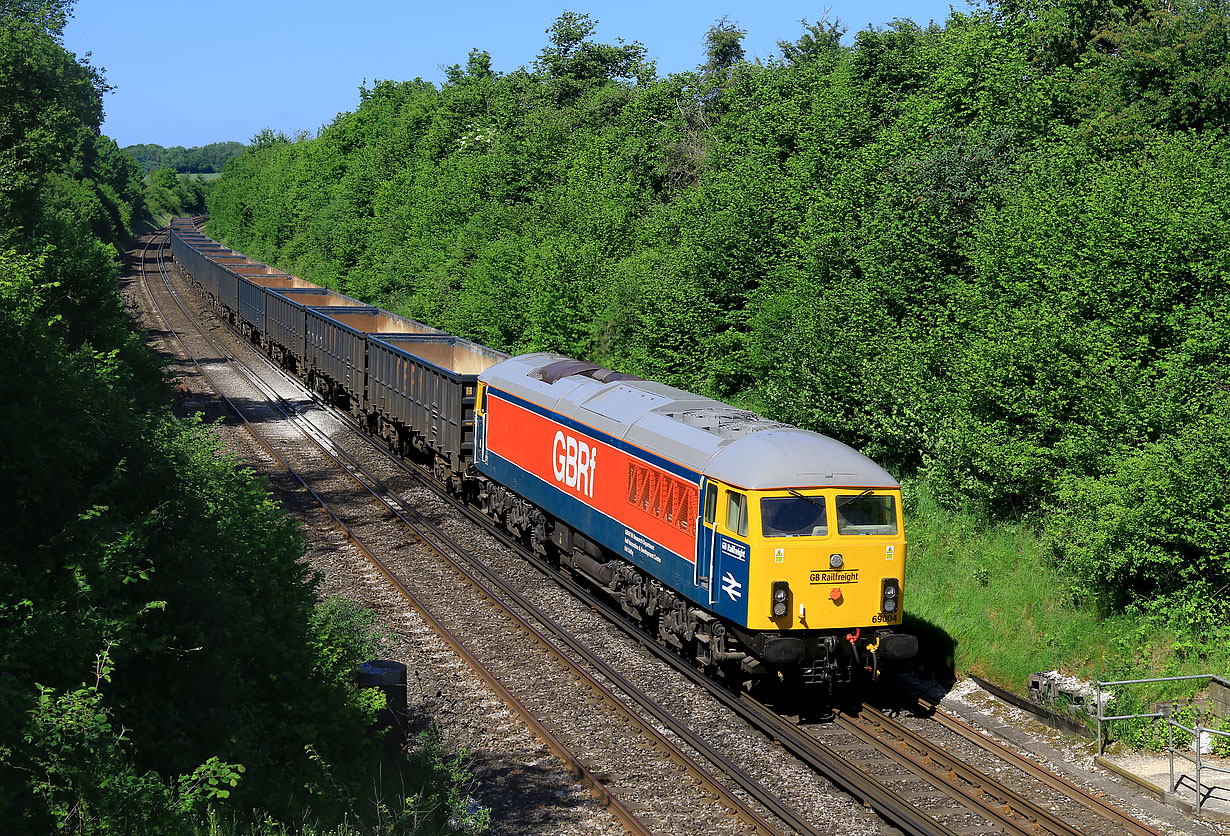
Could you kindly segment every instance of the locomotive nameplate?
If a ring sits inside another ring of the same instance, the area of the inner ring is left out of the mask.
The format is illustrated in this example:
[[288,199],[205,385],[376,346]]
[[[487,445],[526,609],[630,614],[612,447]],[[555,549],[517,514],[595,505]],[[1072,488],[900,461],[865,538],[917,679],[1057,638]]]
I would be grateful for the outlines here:
[[748,554],[748,549],[747,545],[737,541],[731,540],[723,536],[720,539],[720,548],[722,553],[731,557],[737,560],[746,562]]
[[844,569],[840,570],[819,570],[810,572],[810,584],[815,585],[838,584],[857,584],[859,580],[859,573],[857,569]]

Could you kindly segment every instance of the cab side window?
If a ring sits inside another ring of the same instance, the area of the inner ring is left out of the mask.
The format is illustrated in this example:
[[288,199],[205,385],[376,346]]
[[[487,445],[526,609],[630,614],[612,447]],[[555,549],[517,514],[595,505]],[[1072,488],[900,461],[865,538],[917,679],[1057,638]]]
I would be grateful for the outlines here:
[[705,523],[712,525],[716,519],[717,497],[717,487],[710,483],[706,487],[704,519]]
[[747,499],[745,495],[730,490],[728,494],[726,527],[737,535],[746,537],[748,533],[748,514]]

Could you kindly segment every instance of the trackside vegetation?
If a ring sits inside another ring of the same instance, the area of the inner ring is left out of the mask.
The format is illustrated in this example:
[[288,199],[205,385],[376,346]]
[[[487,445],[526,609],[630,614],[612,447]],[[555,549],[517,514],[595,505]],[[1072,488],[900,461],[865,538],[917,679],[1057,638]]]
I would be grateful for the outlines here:
[[0,820],[5,833],[143,834],[250,833],[438,833],[482,830],[489,814],[469,801],[463,757],[426,733],[399,763],[381,762],[372,723],[384,697],[353,685],[354,667],[381,652],[370,614],[344,601],[317,602],[315,579],[303,563],[300,529],[276,506],[263,482],[222,452],[211,428],[172,417],[171,390],[163,368],[132,328],[117,291],[117,260],[145,206],[139,167],[99,131],[105,82],[96,69],[65,50],[60,39],[71,3],[0,2],[0,369],[0,492]]
[[221,142],[186,149],[180,146],[169,148],[148,144],[123,147],[121,152],[135,160],[145,173],[146,203],[155,227],[167,226],[174,217],[198,215],[206,211],[205,197],[212,181],[220,173],[224,163],[243,152],[244,144],[236,142]]
[[208,144],[204,146],[188,148],[177,146],[168,148],[153,144],[140,144],[122,147],[121,151],[136,161],[147,174],[160,169],[169,169],[175,173],[211,173],[220,172],[225,162],[239,155],[244,149],[243,143],[233,141]]
[[147,175],[144,179],[146,186],[146,203],[156,227],[167,226],[174,217],[191,216],[201,214],[205,211],[206,202],[205,197],[210,184],[192,177],[186,173],[177,174],[170,168],[160,168]]
[[603,43],[590,16],[569,12],[556,19],[534,64],[501,74],[481,48],[449,70],[445,83],[381,81],[360,90],[357,106],[311,137],[262,132],[227,168],[209,197],[213,232],[232,246],[320,283],[504,350],[552,349],[702,392],[844,440],[905,478],[914,519],[907,609],[960,669],[975,669],[1020,689],[1028,671],[1057,666],[1091,677],[1227,670],[1230,575],[1230,286],[1229,10],[1186,0],[985,0],[925,28],[906,20],[845,35],[837,23],[807,23],[768,60],[746,61],[737,24],[725,18],[712,26],[697,70],[660,78],[640,42]]

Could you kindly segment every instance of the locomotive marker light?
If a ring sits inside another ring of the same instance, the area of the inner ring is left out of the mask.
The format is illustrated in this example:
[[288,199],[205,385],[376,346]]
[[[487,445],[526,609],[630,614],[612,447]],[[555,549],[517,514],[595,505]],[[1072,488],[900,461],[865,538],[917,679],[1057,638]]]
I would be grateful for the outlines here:
[[843,565],[843,555],[839,553],[834,553],[829,555],[829,564],[831,569],[840,569]]
[[772,586],[771,616],[774,618],[782,618],[786,616],[789,611],[789,603],[790,593],[788,581],[775,581]]
[[896,578],[885,578],[882,582],[882,611],[886,613],[891,613],[896,612],[898,605],[898,582]]

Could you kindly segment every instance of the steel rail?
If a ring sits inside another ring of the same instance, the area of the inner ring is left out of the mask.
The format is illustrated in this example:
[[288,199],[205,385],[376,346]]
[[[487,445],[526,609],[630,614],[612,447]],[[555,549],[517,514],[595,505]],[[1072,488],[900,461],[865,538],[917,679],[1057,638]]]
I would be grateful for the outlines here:
[[[359,469],[352,477],[378,498],[393,515],[415,532],[427,527],[437,542],[442,543],[468,565],[461,565],[432,542],[431,547],[477,588],[485,588],[472,574],[471,569],[483,578],[483,582],[496,586],[503,597],[511,601],[538,623],[554,638],[600,673],[616,687],[705,758],[735,779],[741,788],[777,817],[800,833],[821,836],[819,832],[796,811],[728,757],[709,744],[685,723],[677,718],[595,653],[509,583],[479,560],[466,548],[398,496],[384,482],[361,465],[346,450],[338,450],[335,455],[353,462],[342,467]],[[739,801],[740,810],[733,810],[736,816],[759,828],[767,823]],[[691,758],[679,752],[688,762],[679,764],[692,771]],[[525,622],[523,628],[538,633],[534,626]]]
[[937,746],[901,724],[868,705],[863,705],[856,714],[838,713],[835,719],[839,726],[875,748],[896,763],[905,765],[918,776],[970,810],[1003,828],[1005,833],[1029,836],[1046,833],[1056,836],[1082,836],[1075,828],[976,769],[945,753]]
[[[832,781],[841,789],[874,809],[884,819],[912,836],[957,836],[957,832],[950,829],[913,805],[908,799],[870,778],[809,736],[798,730],[776,712],[747,694],[737,695],[689,665],[684,659],[664,648],[602,599],[593,596],[585,586],[548,566],[530,550],[491,523],[482,515],[439,489],[433,479],[416,467],[397,460],[426,486],[433,488],[455,508],[492,535],[530,561],[539,569],[696,685],[788,750],[815,771]],[[763,800],[757,798],[783,820],[789,820]],[[803,832],[815,831],[809,826]]]
[[[594,596],[584,585],[556,570],[477,511],[444,491],[425,470],[396,456],[389,456],[395,464],[507,547],[513,550],[674,669],[767,736],[776,741],[815,771],[864,804],[874,809],[881,817],[911,836],[959,836],[956,832],[917,808],[910,800],[866,775],[795,727],[770,708],[746,694],[737,695],[691,666],[683,659],[665,648],[602,599]],[[753,787],[744,787],[767,809],[803,833],[817,832],[796,814],[778,808],[783,804]],[[387,456],[390,452],[361,430],[349,415],[336,410],[336,415],[347,421],[372,448]],[[480,571],[502,587],[508,585],[479,562]],[[532,612],[532,606],[508,586],[514,600]],[[716,753],[708,757],[712,762],[730,763],[726,756]],[[704,753],[699,744],[688,743]],[[727,769],[742,771],[733,764]]]
[[[326,439],[322,440],[318,429],[248,369],[245,364],[209,335],[201,331],[202,335],[224,354],[229,362],[319,449],[341,467],[353,481],[367,491],[406,526],[423,545],[437,553],[490,601],[513,618],[521,629],[533,636],[538,644],[565,666],[604,702],[624,716],[625,720],[663,749],[669,759],[684,769],[714,797],[730,809],[733,815],[751,826],[759,833],[771,835],[777,831],[727,790],[719,782],[631,709],[621,700],[559,649],[533,625],[524,619],[420,529],[425,524],[434,529],[433,534],[445,540],[447,546],[471,562],[481,565],[460,546],[401,499],[396,497],[400,512],[387,497],[393,493],[376,477],[364,468],[348,452],[335,447]],[[695,741],[701,745],[693,747],[708,757],[707,747],[688,729],[655,704],[617,673],[585,651],[582,655],[619,686],[628,692],[659,721],[691,744]],[[326,509],[346,535],[377,568],[412,604],[431,623],[438,624],[386,564],[358,542],[351,531],[296,473],[299,480]],[[566,640],[572,650],[583,649],[580,644],[517,593],[501,581],[500,585],[517,599],[518,606],[524,607]],[[475,670],[507,699],[517,699],[454,638],[445,638],[472,666],[481,665]],[[561,759],[566,756],[580,772],[588,784],[596,779],[556,741],[558,746],[551,747]],[[536,732],[550,733],[530,711],[527,720]],[[816,833],[806,823],[796,819],[801,824],[800,833]],[[418,517],[418,524],[406,518],[405,512]],[[286,468],[285,462],[270,449],[271,454]],[[609,799],[624,809],[611,793]],[[786,821],[794,826],[796,822],[787,817]],[[256,433],[245,417],[245,423]]]
[[[875,810],[888,821],[908,833],[932,836],[949,836],[955,832],[914,806],[908,799],[869,777],[771,709],[746,694],[737,696],[697,671],[684,660],[659,645],[654,639],[585,587],[539,558],[477,511],[448,494],[421,468],[398,457],[390,456],[391,460],[506,545],[515,549],[536,567],[600,613],[618,627],[763,732],[777,741],[808,765]],[[1053,774],[1047,773],[1058,785],[1038,775],[1026,766],[1025,771],[1112,821],[1121,822],[1128,831],[1139,836],[1159,836],[1158,832]],[[971,733],[982,738],[971,742],[999,746],[1008,756],[1002,756],[1015,766],[1022,762],[1044,772],[1040,767],[970,729]],[[348,415],[335,410],[334,414],[347,421],[372,448],[387,456],[389,451],[365,433]],[[481,573],[501,586],[507,586],[480,563],[475,563]],[[510,597],[529,612],[535,610],[513,589]],[[985,815],[976,803],[962,797],[961,802],[980,815]],[[796,825],[759,797],[758,801],[797,829]],[[261,355],[271,366],[290,380],[299,381]],[[1021,798],[1021,807],[1027,810],[1031,803]],[[937,780],[934,773],[929,773],[929,781]],[[722,762],[706,755],[714,763]],[[544,620],[549,630],[552,622]]]
[[[877,811],[883,818],[908,833],[938,836],[957,833],[917,808],[909,799],[867,776],[806,732],[801,731],[777,712],[744,692],[737,697],[660,644],[583,585],[559,572],[474,509],[444,492],[421,469],[397,460],[461,512],[520,553],[533,564],[692,681],[696,683],[835,784]],[[968,726],[971,741],[1034,777],[1135,836],[1162,836],[1161,833],[1059,776],[1049,772]],[[1049,832],[1071,836],[1078,832],[993,779],[982,776],[982,785],[1010,799],[1026,815],[1050,822]],[[1000,817],[977,800],[960,798],[970,811],[996,820]],[[953,758],[947,759],[959,769],[975,771]],[[1021,831],[1035,836],[1040,831],[1034,826]],[[960,722],[946,715],[940,721]],[[934,781],[938,777],[932,772],[927,776]],[[894,752],[893,761],[900,761]]]
[[[912,836],[959,836],[956,832],[919,809],[905,797],[869,777],[780,716],[777,712],[745,693],[736,694],[696,669],[678,655],[669,651],[603,599],[593,595],[588,588],[553,567],[474,509],[439,488],[434,479],[422,469],[397,457],[392,457],[393,461],[425,486],[434,490],[455,509],[529,562],[689,680],[750,724],[780,744],[811,768],[872,809],[887,821]],[[361,432],[373,448],[387,455],[389,451]],[[787,819],[775,810],[775,815]]]
[[[873,809],[887,821],[907,833],[922,836],[956,836],[957,832],[918,808],[909,799],[867,775],[774,710],[747,694],[736,695],[693,668],[684,660],[664,648],[602,599],[594,597],[586,587],[556,571],[505,532],[492,526],[484,516],[442,491],[438,494],[510,547],[517,550],[540,569],[676,669],[812,768]],[[1088,794],[1071,784],[1053,787],[1082,802]],[[423,484],[435,488],[435,482],[415,466],[397,461],[417,476]],[[981,804],[961,798],[960,802],[977,815],[984,815]],[[1141,829],[1131,831],[1142,836],[1161,836],[1146,826],[1127,817]],[[927,776],[930,781],[937,781],[933,773]],[[1104,802],[1099,802],[1102,807],[1112,809]],[[1031,836],[1039,832],[1030,828]]]
[[[818,835],[818,831],[796,810],[721,752],[709,744],[688,726],[659,705],[641,689],[604,661],[464,547],[407,503],[345,450],[330,449],[327,454],[347,460],[342,464],[363,487],[377,496],[391,513],[416,532],[420,526],[427,528],[492,585],[540,624],[553,636],[595,669],[708,761],[720,768],[735,780],[742,789],[775,816],[800,833]],[[334,410],[332,414],[346,422],[369,447],[390,461],[421,484],[468,513],[473,512],[441,490],[440,485],[420,468],[390,455],[388,449],[375,441],[346,413]],[[302,382],[286,372],[262,353],[256,352],[262,362],[296,386],[302,386]],[[757,814],[732,797],[744,810],[734,810],[735,815],[758,827],[765,824]],[[499,539],[507,546],[517,549],[523,548],[499,531]],[[459,566],[447,555],[441,555],[460,572],[469,575],[465,567]],[[289,409],[295,408],[279,397],[279,401]],[[415,522],[407,521],[402,514],[413,516]],[[748,819],[749,814],[759,821],[753,822]]]

